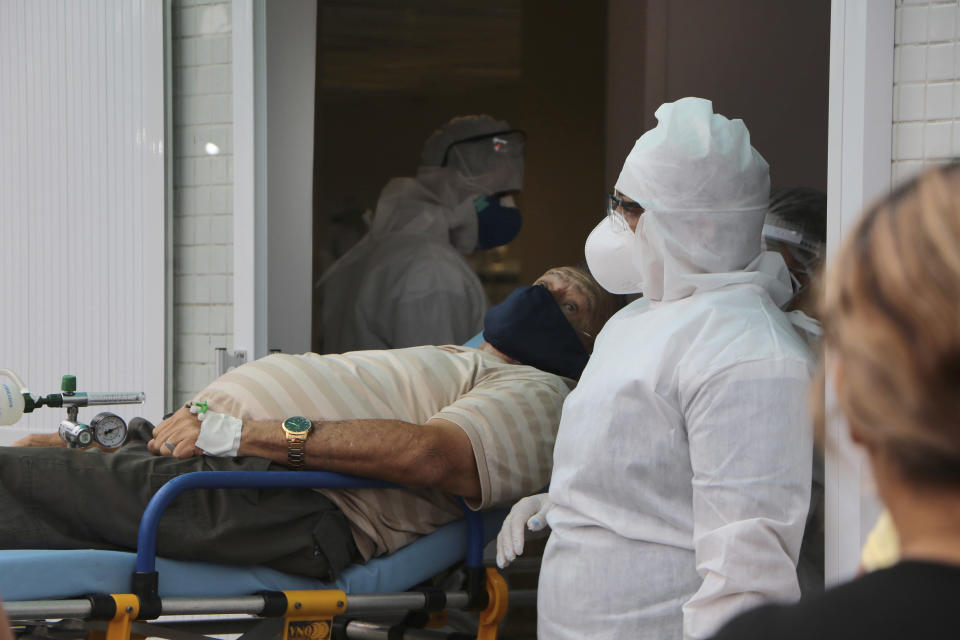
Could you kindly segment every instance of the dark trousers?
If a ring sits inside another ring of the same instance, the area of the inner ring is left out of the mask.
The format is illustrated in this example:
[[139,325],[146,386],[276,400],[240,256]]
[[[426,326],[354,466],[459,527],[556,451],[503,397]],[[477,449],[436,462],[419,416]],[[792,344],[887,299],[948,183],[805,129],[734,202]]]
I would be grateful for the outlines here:
[[[204,456],[183,460],[150,454],[145,445],[153,429],[149,422],[131,420],[131,441],[113,454],[53,447],[32,448],[0,447],[0,548],[62,549],[79,548],[135,550],[140,516],[153,494],[170,479],[191,471],[257,471],[286,469],[260,457],[220,458]],[[157,554],[168,558],[237,564],[263,565],[290,573],[330,579],[359,557],[346,517],[328,498],[310,489],[201,489],[188,491],[175,498],[160,520]]]

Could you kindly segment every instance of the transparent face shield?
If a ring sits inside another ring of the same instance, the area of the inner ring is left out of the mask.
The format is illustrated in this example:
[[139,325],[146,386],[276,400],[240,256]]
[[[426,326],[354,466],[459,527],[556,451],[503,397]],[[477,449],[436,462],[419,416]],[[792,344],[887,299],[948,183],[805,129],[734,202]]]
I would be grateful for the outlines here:
[[802,233],[791,229],[765,224],[763,228],[763,245],[766,250],[787,254],[792,258],[794,263],[791,267],[791,271],[795,271],[807,276],[811,276],[819,263],[823,252],[823,247],[821,243],[804,240]]
[[483,177],[491,177],[491,183],[503,185],[502,192],[518,190],[522,181],[526,136],[522,130],[509,130],[471,137],[451,144],[445,152],[441,166],[451,166],[469,178]]
[[763,228],[762,245],[763,250],[776,252],[783,255],[788,267],[794,293],[790,300],[784,304],[782,308],[788,308],[791,303],[803,294],[810,283],[816,269],[820,262],[823,251],[823,245],[805,240],[800,232],[796,230],[765,224]]

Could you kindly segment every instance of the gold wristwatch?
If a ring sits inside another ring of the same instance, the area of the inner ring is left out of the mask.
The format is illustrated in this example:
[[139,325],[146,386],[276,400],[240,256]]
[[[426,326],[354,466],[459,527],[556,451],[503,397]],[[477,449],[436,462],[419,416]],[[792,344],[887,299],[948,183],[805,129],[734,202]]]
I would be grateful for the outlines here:
[[286,419],[280,424],[286,437],[288,445],[288,464],[291,469],[296,470],[300,470],[303,468],[305,455],[305,443],[307,438],[313,427],[312,422],[307,418],[300,416],[293,416]]

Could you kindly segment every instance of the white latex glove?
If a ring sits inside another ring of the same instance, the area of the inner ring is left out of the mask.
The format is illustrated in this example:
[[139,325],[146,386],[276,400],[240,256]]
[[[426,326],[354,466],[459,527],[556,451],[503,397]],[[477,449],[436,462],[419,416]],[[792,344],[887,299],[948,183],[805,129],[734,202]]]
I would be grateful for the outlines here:
[[554,506],[547,493],[542,493],[524,498],[515,504],[506,517],[497,538],[497,564],[499,568],[503,569],[523,553],[527,529],[532,532],[541,532],[540,535],[529,536],[533,539],[547,534],[546,514]]

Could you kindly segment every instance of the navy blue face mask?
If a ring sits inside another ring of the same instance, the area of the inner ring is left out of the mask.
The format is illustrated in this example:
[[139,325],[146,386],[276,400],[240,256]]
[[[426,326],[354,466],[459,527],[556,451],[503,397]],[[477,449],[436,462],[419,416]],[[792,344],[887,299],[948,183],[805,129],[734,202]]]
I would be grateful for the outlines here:
[[499,197],[478,196],[474,200],[478,223],[478,236],[477,249],[488,249],[508,244],[518,235],[522,225],[522,217],[518,208],[503,205]]
[[512,359],[548,372],[578,380],[589,355],[571,325],[548,289],[541,285],[518,287],[501,303],[490,308],[484,317],[483,339]]

